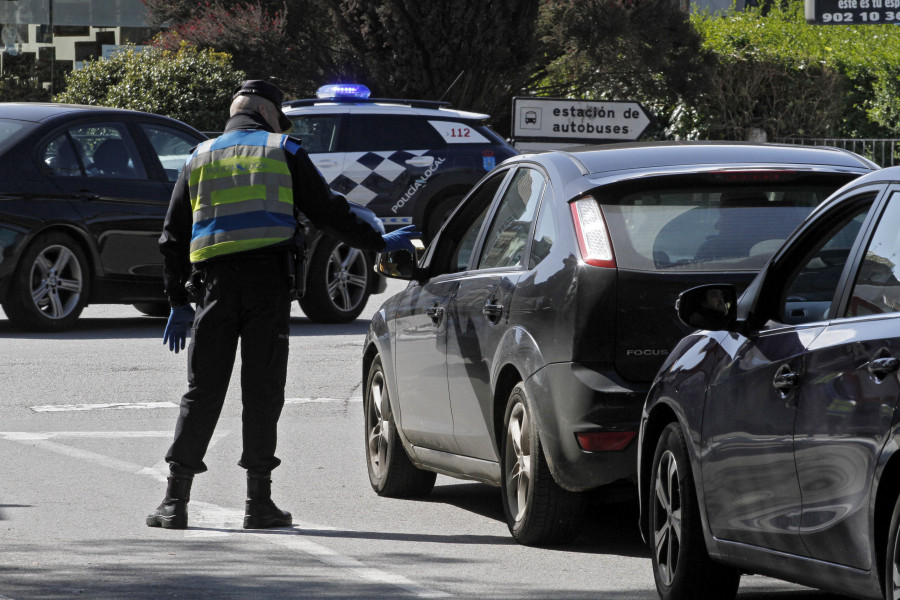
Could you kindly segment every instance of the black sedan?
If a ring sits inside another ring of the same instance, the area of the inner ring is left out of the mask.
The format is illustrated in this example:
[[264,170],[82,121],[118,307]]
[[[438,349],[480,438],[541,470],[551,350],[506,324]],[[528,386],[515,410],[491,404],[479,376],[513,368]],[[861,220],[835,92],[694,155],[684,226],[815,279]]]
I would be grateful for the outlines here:
[[662,599],[733,599],[742,573],[760,573],[835,592],[866,598],[900,599],[900,376],[900,168],[889,168],[854,180],[819,207],[775,254],[740,297],[736,285],[713,284],[689,289],[678,300],[678,315],[687,325],[706,329],[684,338],[663,364],[644,406],[639,445],[642,529],[652,548],[653,570]]
[[[17,103],[0,103],[0,303],[11,322],[24,330],[55,331],[71,327],[86,305],[93,303],[133,304],[142,312],[153,315],[169,314],[162,284],[162,259],[157,243],[174,183],[191,149],[206,136],[175,119],[133,111],[74,105]],[[311,257],[308,278],[307,317],[322,321],[341,322],[357,318],[371,292],[384,291],[384,279],[373,275],[374,255],[356,250],[318,231],[308,237]],[[370,211],[356,206],[358,213],[384,229]]]
[[697,144],[614,145],[573,152],[558,151],[510,158],[480,181],[451,216],[416,266],[401,253],[382,257],[382,272],[412,280],[406,290],[387,300],[373,318],[364,347],[363,372],[368,470],[373,489],[384,496],[427,495],[439,473],[500,485],[510,533],[524,544],[547,544],[565,540],[577,530],[587,490],[600,489],[605,494],[635,493],[636,443],[642,404],[653,378],[671,348],[690,330],[670,312],[678,293],[690,285],[727,280],[746,285],[803,218],[838,187],[878,167],[858,156],[838,150],[767,145]]

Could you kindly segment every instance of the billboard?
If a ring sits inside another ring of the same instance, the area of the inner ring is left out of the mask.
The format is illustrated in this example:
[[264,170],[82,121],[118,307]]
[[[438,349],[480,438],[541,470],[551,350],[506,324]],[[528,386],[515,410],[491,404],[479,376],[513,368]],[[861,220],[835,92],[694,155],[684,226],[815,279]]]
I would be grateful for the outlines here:
[[900,22],[900,0],[805,0],[805,17],[807,22],[811,24],[841,25],[894,24]]

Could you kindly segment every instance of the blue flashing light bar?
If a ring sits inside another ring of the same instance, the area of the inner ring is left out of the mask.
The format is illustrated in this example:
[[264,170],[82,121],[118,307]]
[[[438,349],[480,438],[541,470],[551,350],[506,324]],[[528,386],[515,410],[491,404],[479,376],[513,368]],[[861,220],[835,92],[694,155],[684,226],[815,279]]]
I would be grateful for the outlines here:
[[317,98],[349,98],[368,99],[371,93],[369,89],[364,85],[360,84],[329,84],[319,88],[316,93]]

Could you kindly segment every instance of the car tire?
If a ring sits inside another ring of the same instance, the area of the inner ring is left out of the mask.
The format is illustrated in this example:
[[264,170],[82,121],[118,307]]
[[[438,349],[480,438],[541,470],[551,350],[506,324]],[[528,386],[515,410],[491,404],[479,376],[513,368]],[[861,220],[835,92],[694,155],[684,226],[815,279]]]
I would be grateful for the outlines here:
[[325,236],[316,247],[309,260],[305,296],[299,300],[299,305],[307,317],[316,322],[323,323],[347,323],[357,318],[365,307],[371,292],[372,279],[376,276],[369,258],[365,252],[350,246],[330,236]]
[[661,600],[727,600],[735,598],[740,580],[740,571],[713,561],[707,552],[689,457],[683,432],[678,424],[672,422],[663,431],[654,454],[647,503],[649,511],[650,538],[654,579]]
[[3,305],[4,311],[11,322],[18,327],[29,331],[44,332],[60,331],[70,328],[78,318],[87,303],[90,280],[90,271],[85,253],[74,239],[64,233],[52,232],[37,237],[24,252],[11,282],[10,288]]
[[364,409],[366,454],[369,478],[372,488],[378,495],[388,497],[420,497],[428,495],[435,485],[436,473],[419,469],[412,463],[403,446],[396,427],[391,409],[384,371],[379,355],[374,361],[369,371],[365,388]]
[[889,533],[885,555],[886,559],[883,571],[883,577],[885,596],[886,600],[900,600],[900,497],[898,497],[895,503],[893,514],[890,524]]
[[156,317],[168,317],[171,311],[169,303],[161,301],[159,302],[152,302],[134,303],[133,305],[138,311],[147,316]]
[[510,532],[520,544],[532,546],[544,546],[560,544],[571,540],[581,522],[585,504],[585,495],[562,489],[553,478],[544,454],[537,425],[532,415],[523,385],[519,382],[510,394],[505,413],[501,452],[501,485],[504,512]]

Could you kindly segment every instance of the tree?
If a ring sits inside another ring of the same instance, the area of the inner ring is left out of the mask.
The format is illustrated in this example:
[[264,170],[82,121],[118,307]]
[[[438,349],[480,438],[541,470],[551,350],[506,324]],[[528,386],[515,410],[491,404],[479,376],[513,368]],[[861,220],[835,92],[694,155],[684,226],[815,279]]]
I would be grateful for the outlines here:
[[702,37],[705,49],[717,57],[717,72],[703,97],[691,107],[698,130],[707,130],[711,136],[730,136],[748,125],[767,129],[771,139],[786,136],[892,138],[900,133],[900,31],[895,25],[811,26],[805,22],[803,0],[789,0],[782,3],[773,3],[767,11],[753,8],[731,14],[726,18],[705,14],[694,15],[692,19]]
[[419,0],[329,0],[336,28],[345,44],[344,54],[338,62],[345,67],[342,76],[363,80],[380,96],[451,100],[454,105],[468,110],[483,111],[496,116],[510,113],[512,96],[519,93],[542,75],[547,58],[537,34],[540,0],[501,1],[477,0],[457,0],[453,2],[423,2]]
[[255,3],[225,0],[203,5],[189,0],[144,0],[155,23],[170,22],[171,28],[159,41],[165,48],[184,41],[203,47],[231,52],[237,66],[256,77],[273,79],[289,96],[310,96],[318,86],[328,83],[354,81],[368,85],[376,96],[450,100],[456,107],[491,113],[502,127],[508,126],[511,97],[541,77],[548,58],[535,31],[541,0],[455,0],[451,2],[426,2],[411,0],[259,0]]
[[167,23],[171,26],[155,40],[155,46],[175,51],[184,41],[202,49],[215,49],[232,55],[235,67],[247,73],[249,79],[266,79],[277,83],[288,97],[308,96],[320,85],[325,71],[330,65],[332,37],[329,30],[330,16],[324,6],[315,0],[258,0],[254,2],[223,0],[211,3],[192,0],[144,0],[152,23],[159,25]]
[[541,26],[546,43],[559,51],[560,55],[548,69],[549,75],[537,91],[543,95],[614,100],[634,100],[642,102],[665,124],[671,112],[682,103],[692,101],[704,90],[714,64],[711,54],[703,51],[699,34],[690,22],[688,14],[676,0],[547,0],[541,18]]
[[7,54],[4,59],[5,76],[0,81],[0,101],[7,102],[47,102],[50,98],[50,91],[44,88],[41,79],[38,75],[38,61],[34,60],[34,55],[22,54],[15,56]]
[[98,59],[87,62],[83,69],[71,73],[67,78],[67,89],[55,97],[56,102],[86,104],[131,109],[160,114],[179,119],[203,131],[221,131],[227,117],[233,90],[244,78],[244,74],[232,66],[229,54],[203,50],[184,44],[176,52],[152,47],[140,52],[131,49],[119,52],[107,59]]

